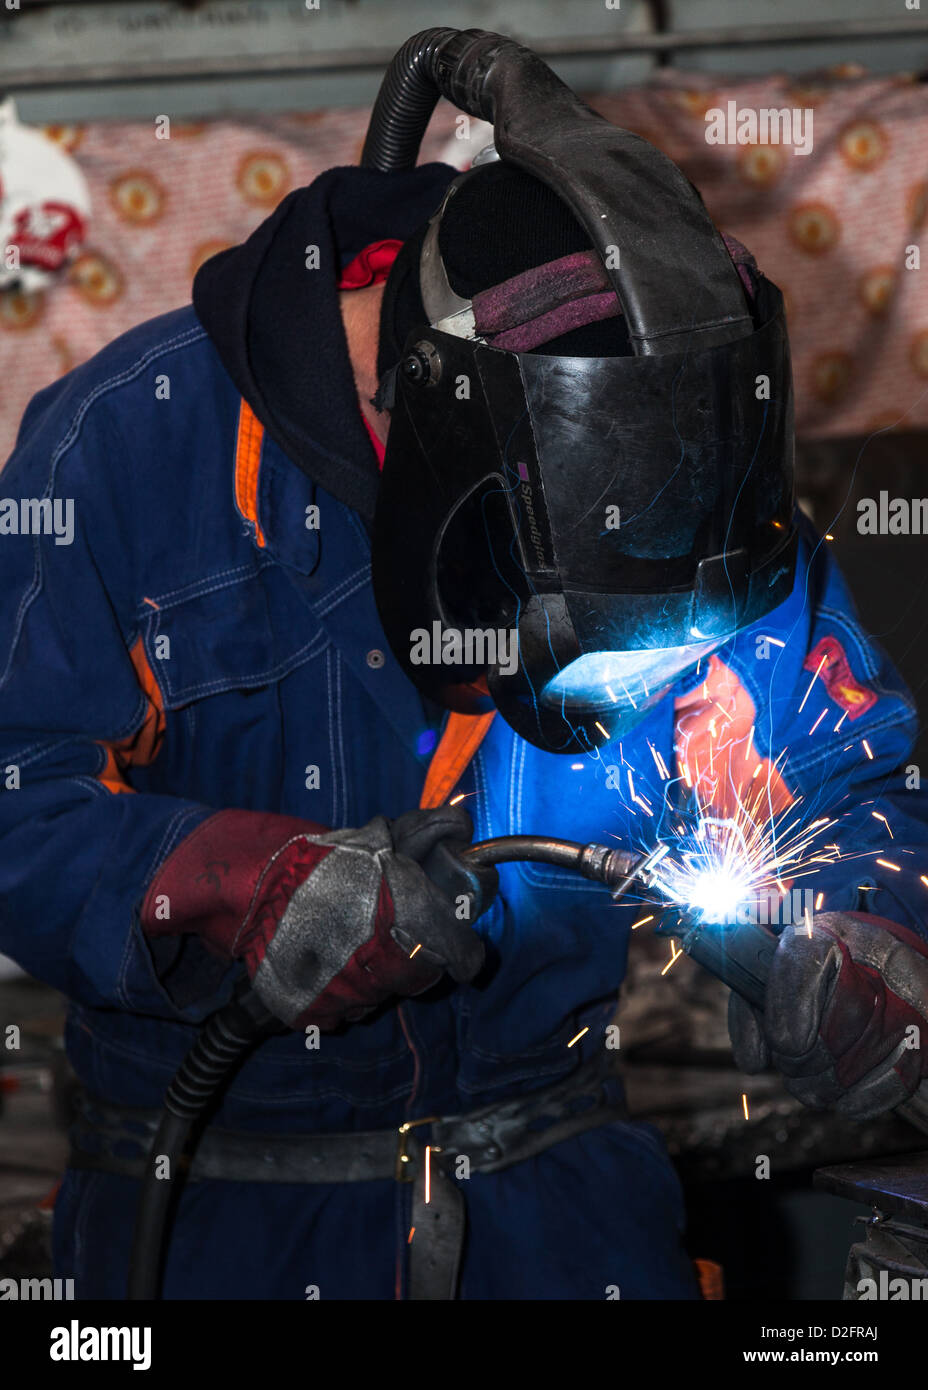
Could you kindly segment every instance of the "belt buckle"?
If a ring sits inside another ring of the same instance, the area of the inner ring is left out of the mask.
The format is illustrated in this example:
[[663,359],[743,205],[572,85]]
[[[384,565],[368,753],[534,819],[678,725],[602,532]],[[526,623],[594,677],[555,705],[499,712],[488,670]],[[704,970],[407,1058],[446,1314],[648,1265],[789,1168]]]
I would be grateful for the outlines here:
[[414,1165],[407,1149],[409,1131],[418,1127],[438,1122],[441,1117],[437,1116],[431,1116],[412,1121],[407,1121],[398,1126],[398,1134],[395,1170],[395,1182],[413,1182],[415,1177]]

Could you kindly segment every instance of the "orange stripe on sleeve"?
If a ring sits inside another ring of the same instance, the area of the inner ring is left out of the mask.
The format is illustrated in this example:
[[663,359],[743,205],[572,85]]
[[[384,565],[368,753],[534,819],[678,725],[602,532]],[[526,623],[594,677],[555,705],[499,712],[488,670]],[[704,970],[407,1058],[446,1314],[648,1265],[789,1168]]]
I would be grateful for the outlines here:
[[147,765],[154,761],[160,750],[165,730],[165,714],[161,692],[147,659],[142,639],[138,638],[129,653],[141,688],[146,698],[146,712],[142,724],[135,733],[117,742],[98,741],[106,752],[106,764],[97,779],[113,794],[134,792],[125,773],[131,765]]
[[694,1259],[693,1262],[703,1300],[716,1301],[721,1301],[725,1300],[723,1267],[716,1262],[703,1259]]
[[259,547],[265,547],[265,538],[258,520],[258,484],[264,429],[246,401],[242,398],[239,415],[235,461],[235,500],[240,514],[255,525],[256,540]]
[[496,710],[480,715],[450,714],[444,732],[431,760],[420,800],[420,809],[433,809],[442,805],[451,794],[467,767],[478,750],[494,719]]

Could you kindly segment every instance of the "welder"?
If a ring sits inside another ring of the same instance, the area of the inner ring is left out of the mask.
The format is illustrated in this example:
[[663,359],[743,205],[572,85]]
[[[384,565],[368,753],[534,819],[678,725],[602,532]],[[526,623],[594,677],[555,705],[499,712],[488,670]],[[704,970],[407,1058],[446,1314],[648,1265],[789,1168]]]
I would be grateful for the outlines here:
[[[699,1298],[684,1240],[681,1190],[657,1131],[627,1117],[611,1031],[634,912],[572,874],[534,862],[478,869],[458,855],[473,837],[530,832],[643,846],[658,835],[664,783],[725,815],[760,784],[772,816],[802,798],[833,817],[839,854],[816,874],[817,916],[778,945],[763,1011],[733,1006],[735,1057],[749,1070],[774,1062],[803,1101],[860,1115],[925,1112],[922,1052],[908,1044],[928,1011],[926,806],[901,773],[915,734],[912,702],[885,655],[860,632],[848,592],[822,541],[793,509],[790,360],[779,293],[740,245],[718,234],[690,183],[649,144],[597,118],[526,49],[481,31],[432,30],[409,41],[387,79],[361,167],[332,169],[289,196],[243,245],[212,258],[195,277],[192,305],[140,326],[36,396],[3,477],[6,494],[74,500],[74,544],[39,536],[0,536],[1,949],[70,997],[66,1047],[84,1094],[55,1214],[55,1264],[83,1297],[123,1297],[140,1179],[163,1091],[201,1025],[245,978],[280,1026],[243,1064],[209,1120],[180,1193],[162,1280],[164,1298],[533,1299]],[[496,148],[467,173],[415,161],[418,136],[439,91],[494,122]],[[516,634],[518,663],[507,642],[468,648],[467,634]],[[434,625],[461,638],[414,660]]]

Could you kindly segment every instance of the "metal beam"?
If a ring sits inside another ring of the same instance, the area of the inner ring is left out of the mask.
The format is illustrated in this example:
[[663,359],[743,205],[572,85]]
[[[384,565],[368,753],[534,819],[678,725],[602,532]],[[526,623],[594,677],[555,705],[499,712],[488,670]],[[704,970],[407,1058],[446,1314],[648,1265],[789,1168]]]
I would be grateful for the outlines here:
[[[271,77],[385,70],[396,51],[393,47],[245,56],[201,57],[171,61],[128,61],[34,66],[0,72],[0,91],[11,92],[81,86],[115,86],[174,81]],[[834,23],[820,22],[800,26],[772,25],[725,27],[695,31],[556,39],[520,38],[538,54],[549,59],[584,57],[624,57],[638,54],[808,44],[833,41],[928,38],[928,19],[902,19]]]

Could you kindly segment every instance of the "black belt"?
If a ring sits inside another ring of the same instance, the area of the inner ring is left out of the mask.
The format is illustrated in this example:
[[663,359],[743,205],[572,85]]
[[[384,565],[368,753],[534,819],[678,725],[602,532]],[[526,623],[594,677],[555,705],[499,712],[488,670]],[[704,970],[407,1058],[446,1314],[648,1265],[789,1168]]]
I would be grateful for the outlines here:
[[[189,1181],[215,1180],[287,1183],[341,1183],[389,1178],[412,1183],[414,1241],[410,1248],[409,1298],[414,1299],[454,1299],[465,1226],[464,1192],[451,1175],[458,1159],[467,1158],[470,1172],[492,1173],[524,1160],[589,1129],[629,1118],[624,1099],[609,1100],[605,1082],[618,1083],[615,1056],[604,1049],[564,1080],[527,1095],[494,1103],[464,1115],[427,1117],[403,1123],[396,1129],[351,1133],[267,1134],[206,1128],[184,1174]],[[112,1106],[84,1093],[71,1133],[70,1167],[142,1178],[161,1112]],[[422,1130],[428,1130],[428,1160],[422,1142]]]

